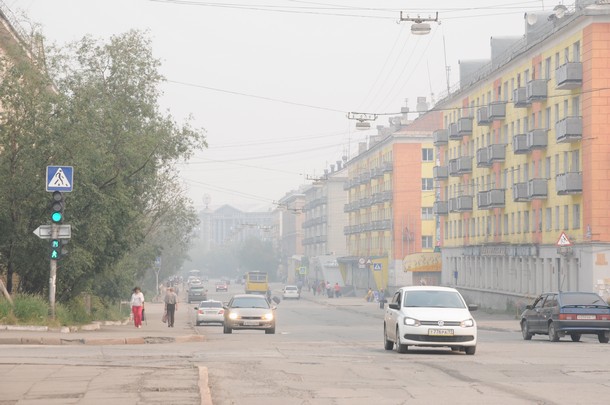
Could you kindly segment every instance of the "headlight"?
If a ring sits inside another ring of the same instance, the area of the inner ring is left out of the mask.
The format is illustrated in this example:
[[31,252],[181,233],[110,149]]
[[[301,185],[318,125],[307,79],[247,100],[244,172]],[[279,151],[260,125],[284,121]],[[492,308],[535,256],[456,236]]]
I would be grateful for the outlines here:
[[412,318],[405,317],[404,320],[404,324],[408,326],[416,326],[416,327],[421,325],[419,320]]
[[273,313],[266,313],[263,317],[264,319],[269,321],[273,320],[274,316]]
[[472,319],[468,319],[461,322],[461,327],[465,327],[463,328],[469,327],[473,327],[475,324],[473,319],[471,318]]
[[238,319],[239,317],[240,316],[236,313],[231,312],[230,314],[229,312],[229,319],[234,320]]

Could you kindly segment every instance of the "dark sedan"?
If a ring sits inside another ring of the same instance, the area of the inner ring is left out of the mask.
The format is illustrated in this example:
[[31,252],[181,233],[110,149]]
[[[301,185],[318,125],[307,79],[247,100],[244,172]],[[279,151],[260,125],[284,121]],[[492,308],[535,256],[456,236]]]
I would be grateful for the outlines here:
[[610,306],[598,294],[586,292],[550,292],[542,294],[536,298],[532,305],[528,305],[521,316],[521,329],[524,340],[530,340],[536,334],[548,335],[549,340],[555,342],[569,334],[572,341],[578,342],[583,334],[596,334],[600,343],[608,343],[610,336]]

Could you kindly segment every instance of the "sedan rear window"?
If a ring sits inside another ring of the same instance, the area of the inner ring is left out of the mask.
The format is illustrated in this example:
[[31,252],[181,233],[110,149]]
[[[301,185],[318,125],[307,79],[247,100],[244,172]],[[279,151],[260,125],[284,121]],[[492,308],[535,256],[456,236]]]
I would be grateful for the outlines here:
[[410,291],[405,294],[404,303],[404,307],[430,307],[453,308],[466,308],[460,296],[456,292],[448,291]]
[[584,305],[607,306],[607,303],[600,298],[597,294],[589,293],[573,293],[568,294],[561,294],[561,302],[563,306],[577,305],[575,306]]
[[222,303],[218,301],[212,302],[205,302],[205,301],[200,303],[199,307],[214,308],[222,308]]

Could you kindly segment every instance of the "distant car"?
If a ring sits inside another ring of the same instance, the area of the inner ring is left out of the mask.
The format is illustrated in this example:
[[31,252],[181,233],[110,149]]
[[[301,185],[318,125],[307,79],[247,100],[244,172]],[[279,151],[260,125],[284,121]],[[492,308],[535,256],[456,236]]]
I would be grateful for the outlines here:
[[455,289],[447,287],[425,286],[401,287],[393,296],[384,315],[384,346],[385,350],[392,350],[395,346],[398,353],[406,353],[409,346],[434,347],[449,347],[453,351],[462,351],[469,355],[475,354],[477,342],[477,325],[470,312],[477,309],[477,305],[467,305],[460,293]]
[[216,284],[215,288],[216,292],[223,291],[228,291],[228,285],[226,282],[222,281],[217,283]]
[[224,334],[230,334],[233,330],[246,329],[264,330],[266,334],[274,334],[276,329],[275,306],[272,306],[265,296],[252,294],[240,294],[234,296],[224,308]]
[[298,287],[294,285],[286,285],[283,290],[283,299],[300,299],[300,293]]
[[582,334],[593,334],[597,336],[600,343],[608,343],[610,338],[610,306],[598,294],[589,292],[549,292],[542,294],[535,299],[532,305],[528,305],[521,316],[521,332],[524,340],[530,340],[536,334],[548,335],[550,341],[555,342],[566,335],[569,335],[572,341],[579,342]]
[[224,324],[224,311],[223,307],[222,302],[213,300],[207,300],[205,301],[201,301],[195,309],[196,311],[196,326],[207,323],[217,323]]
[[200,279],[196,278],[192,278],[188,283],[189,288],[190,287],[195,286],[202,286],[203,284],[203,283]]
[[207,300],[207,291],[204,286],[191,286],[188,291],[187,298],[189,304],[194,301],[200,301]]

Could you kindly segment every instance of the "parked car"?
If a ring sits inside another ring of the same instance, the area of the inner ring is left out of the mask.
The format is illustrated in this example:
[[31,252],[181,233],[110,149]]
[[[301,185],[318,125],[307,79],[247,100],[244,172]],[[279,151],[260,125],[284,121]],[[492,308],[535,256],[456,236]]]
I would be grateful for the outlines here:
[[537,297],[532,304],[527,306],[521,317],[521,329],[524,340],[531,340],[534,335],[539,334],[547,335],[550,341],[555,342],[569,334],[572,341],[579,342],[582,334],[596,334],[600,343],[608,343],[610,336],[610,306],[598,294],[589,292],[546,292]]
[[207,291],[204,286],[190,286],[188,290],[187,299],[189,304],[194,301],[200,301],[207,300]]
[[215,288],[216,292],[223,291],[228,291],[228,285],[226,282],[222,281],[217,283],[216,282]]
[[453,351],[462,351],[470,355],[475,354],[477,342],[477,325],[470,312],[477,309],[477,305],[467,305],[460,293],[455,289],[447,287],[425,286],[401,287],[393,296],[384,315],[384,346],[386,350],[392,350],[395,346],[398,353],[406,353],[409,346],[448,347]]
[[295,285],[286,285],[283,290],[283,299],[300,299],[300,292],[297,286]]
[[230,334],[233,330],[244,329],[252,329],[265,330],[265,334],[274,334],[276,329],[275,306],[272,306],[265,296],[252,294],[238,294],[233,297],[224,308],[224,334]]
[[207,323],[217,323],[224,324],[224,310],[222,302],[214,300],[206,300],[200,302],[196,308],[195,306],[196,314],[196,326]]

